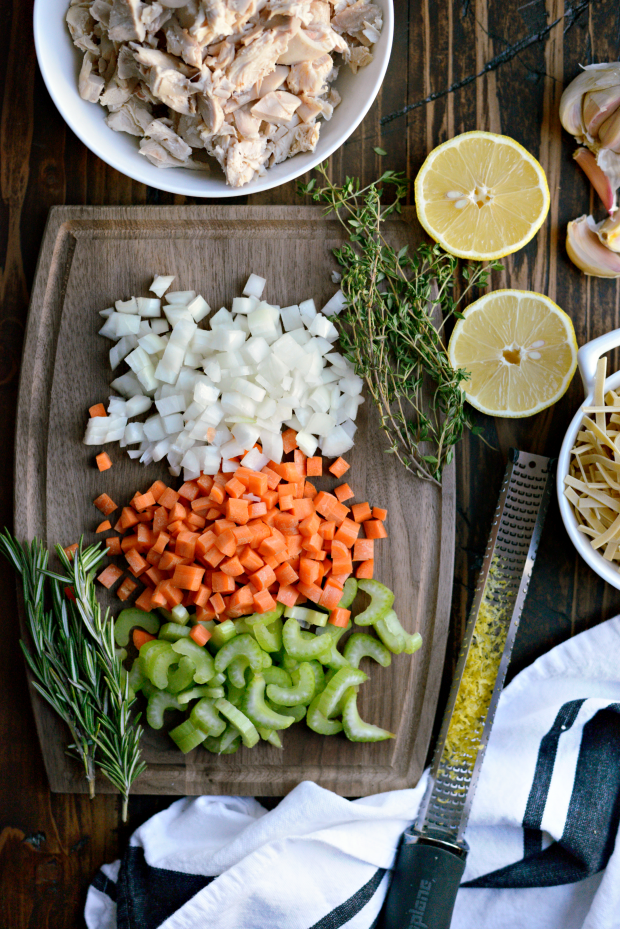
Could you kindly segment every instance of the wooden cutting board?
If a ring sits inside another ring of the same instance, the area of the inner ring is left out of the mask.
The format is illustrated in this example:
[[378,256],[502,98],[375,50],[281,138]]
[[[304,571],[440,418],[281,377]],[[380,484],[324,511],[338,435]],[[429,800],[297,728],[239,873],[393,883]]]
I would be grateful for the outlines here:
[[[98,335],[102,320],[97,311],[133,294],[144,296],[155,273],[176,275],[175,288],[198,290],[214,308],[232,303],[251,271],[267,277],[266,298],[285,306],[313,296],[320,307],[336,289],[330,278],[336,264],[331,251],[342,241],[341,225],[318,207],[217,207],[55,207],[50,212],[37,269],[29,315],[19,396],[16,445],[15,528],[18,539],[44,538],[50,546],[75,542],[83,532],[87,543],[97,540],[93,532],[101,517],[91,501],[104,490],[121,506],[160,476],[174,483],[161,463],[144,468],[116,446],[108,446],[114,467],[101,475],[94,465],[94,449],[81,444],[90,405],[109,397],[109,341]],[[144,732],[144,755],[149,767],[133,789],[138,793],[284,795],[304,778],[349,797],[414,786],[422,773],[436,708],[448,629],[452,585],[455,515],[453,466],[446,469],[442,491],[409,475],[386,450],[374,408],[367,402],[360,409],[355,449],[346,455],[352,466],[347,475],[357,500],[388,508],[388,539],[376,544],[375,576],[395,591],[395,607],[405,628],[422,633],[424,645],[414,656],[395,656],[390,668],[368,667],[370,681],[361,688],[359,705],[362,718],[396,732],[396,739],[374,744],[350,744],[343,736],[321,737],[300,723],[284,733],[284,752],[263,743],[230,756],[215,757],[201,748],[184,757],[164,733]],[[86,786],[78,766],[63,753],[69,736],[64,726],[31,688],[35,717],[51,790],[61,792],[85,792]],[[412,210],[389,224],[397,241],[415,243],[419,233]],[[118,613],[120,602],[101,588],[101,599]],[[338,482],[324,477],[318,486],[329,490]],[[111,790],[103,779],[97,790]]]

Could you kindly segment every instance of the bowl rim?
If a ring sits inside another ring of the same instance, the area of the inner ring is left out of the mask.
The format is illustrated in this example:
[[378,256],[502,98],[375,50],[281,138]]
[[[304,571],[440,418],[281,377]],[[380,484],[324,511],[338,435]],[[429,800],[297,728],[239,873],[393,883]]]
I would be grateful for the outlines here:
[[[48,68],[48,59],[42,50],[45,32],[44,11],[48,0],[35,0],[33,12],[33,29],[37,62],[47,89],[56,107],[71,130],[90,151],[108,165],[133,180],[155,189],[200,199],[217,199],[247,196],[275,188],[295,180],[327,159],[346,142],[359,126],[373,104],[380,90],[391,58],[394,30],[394,0],[381,0],[383,13],[382,39],[385,34],[379,68],[370,93],[364,103],[355,114],[352,123],[321,152],[308,153],[314,156],[300,167],[291,167],[290,173],[283,178],[270,180],[268,168],[264,176],[239,188],[231,188],[223,182],[222,188],[203,193],[193,188],[190,178],[194,172],[188,171],[188,182],[172,179],[166,182],[166,175],[170,176],[166,170],[159,169],[162,175],[162,183],[156,184],[131,166],[126,166],[124,157],[117,157],[112,147],[103,154],[95,149],[89,141],[87,133],[63,94],[58,91],[52,67]],[[295,156],[286,162],[294,164]],[[77,82],[74,90],[77,95]]]
[[[593,402],[593,391],[588,388],[586,396],[574,415],[564,437],[558,458],[556,485],[556,489],[560,513],[567,532],[578,553],[597,574],[613,587],[620,590],[620,571],[604,559],[591,545],[588,538],[578,530],[578,524],[572,506],[564,493],[564,479],[568,472],[571,452],[584,415],[583,408]],[[620,387],[620,370],[605,378],[604,391]]]

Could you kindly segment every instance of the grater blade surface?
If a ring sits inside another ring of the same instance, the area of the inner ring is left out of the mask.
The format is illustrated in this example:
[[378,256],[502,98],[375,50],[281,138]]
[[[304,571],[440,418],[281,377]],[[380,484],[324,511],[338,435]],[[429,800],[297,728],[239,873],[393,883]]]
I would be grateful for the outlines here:
[[415,831],[420,836],[466,847],[463,837],[481,767],[529,584],[551,491],[552,467],[548,458],[512,449],[490,535],[433,761],[426,793],[420,808]]

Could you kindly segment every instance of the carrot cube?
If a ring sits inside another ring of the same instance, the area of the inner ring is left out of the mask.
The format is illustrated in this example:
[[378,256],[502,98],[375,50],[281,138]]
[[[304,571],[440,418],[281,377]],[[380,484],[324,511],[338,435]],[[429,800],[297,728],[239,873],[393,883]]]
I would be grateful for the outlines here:
[[235,542],[237,546],[244,546],[248,544],[251,544],[255,537],[255,532],[254,527],[244,524],[231,529]]
[[295,430],[291,428],[289,428],[282,434],[283,448],[285,455],[298,447],[297,440],[297,434]]
[[276,596],[276,601],[282,603],[286,606],[294,606],[301,596],[294,586],[281,585]]
[[138,577],[148,569],[148,563],[135,548],[133,548],[126,552],[125,557],[128,564],[135,576]]
[[367,539],[377,539],[386,538],[387,534],[383,522],[380,520],[368,520],[364,522],[364,528]]
[[268,475],[261,472],[251,472],[249,476],[247,488],[248,492],[256,496],[262,497],[264,493],[266,493],[269,488]]
[[194,529],[204,529],[206,525],[206,520],[204,517],[193,512],[187,516],[185,520],[186,525],[190,526]]
[[180,487],[178,492],[179,496],[191,503],[200,493],[200,488],[195,481],[187,481]]
[[175,554],[193,561],[195,557],[196,547],[196,543],[198,538],[198,534],[190,531],[181,531],[176,538],[175,550]]
[[299,523],[298,518],[295,517],[294,513],[278,513],[274,518],[274,527],[278,529],[282,534],[287,535],[295,534]]
[[309,537],[305,538],[301,546],[304,551],[312,552],[316,552],[321,551],[323,544],[323,540],[320,535],[317,533]]
[[340,485],[335,488],[334,493],[337,498],[339,502],[343,502],[356,496],[348,484],[349,483],[345,483]]
[[352,611],[342,608],[336,608],[331,611],[328,623],[338,627],[344,628],[348,625]]
[[226,518],[239,525],[245,525],[249,519],[249,504],[247,500],[241,499],[236,499],[233,497],[229,497],[226,502]]
[[219,484],[214,482],[214,483],[209,494],[209,497],[212,502],[218,505],[222,504],[225,498],[226,494],[224,488]]
[[145,612],[149,612],[152,607],[152,591],[148,588],[142,592],[142,594],[135,600],[134,605],[135,607]]
[[281,476],[284,481],[296,483],[303,479],[303,476],[294,462],[285,462],[272,469],[275,471]]
[[225,611],[226,605],[223,598],[220,593],[216,593],[211,596],[209,601],[215,612],[218,615],[222,614]]
[[169,520],[168,511],[163,506],[159,506],[154,512],[153,517],[153,526],[152,524],[153,531],[157,533],[161,532],[167,528]]
[[314,456],[308,458],[306,462],[306,473],[308,477],[313,476],[322,476],[323,472],[323,461],[321,456]]
[[336,585],[327,583],[324,589],[323,589],[321,597],[319,601],[319,605],[323,606],[327,609],[331,610],[336,609],[342,597],[342,590]]
[[316,497],[318,492],[315,487],[311,482],[306,480],[304,483],[304,490],[303,497],[308,498],[312,500]]
[[352,564],[350,552],[344,543],[334,540],[332,544],[331,557],[333,564],[333,573],[336,575],[352,572]]
[[288,586],[296,583],[300,579],[295,570],[291,567],[290,563],[283,563],[275,569],[275,575],[278,583],[284,586]]
[[229,496],[233,498],[240,498],[246,491],[245,485],[235,477],[233,477],[225,484],[225,489]]
[[102,512],[104,516],[109,516],[118,507],[105,492],[96,498],[93,502],[96,507]]
[[336,526],[335,522],[332,520],[325,520],[321,522],[318,531],[319,535],[326,541],[330,541],[334,538]]
[[173,586],[184,590],[195,591],[199,589],[201,585],[205,570],[204,568],[192,565],[177,565],[174,570],[172,581]]
[[89,412],[90,418],[103,417],[107,417],[107,413],[102,402],[94,405],[89,408]]
[[361,530],[361,525],[345,517],[335,534],[334,539],[337,541],[343,542],[348,548],[352,547]]
[[260,613],[264,613],[276,608],[276,603],[269,591],[264,588],[253,595],[253,601],[256,608],[256,612]]
[[169,518],[170,522],[176,522],[174,521],[184,520],[188,514],[186,508],[180,502],[176,502],[170,509]]
[[96,534],[101,533],[112,529],[111,524],[109,520],[105,520],[99,524],[96,530]]
[[352,560],[361,562],[374,559],[374,539],[358,539],[354,542],[353,551],[353,556]]
[[314,584],[308,585],[300,581],[296,586],[297,590],[307,599],[315,603],[319,603],[323,592],[320,586]]
[[294,462],[300,474],[305,479],[307,471],[307,465],[306,467],[307,457],[302,450],[298,448],[293,451]]
[[294,499],[293,506],[293,513],[298,520],[303,520],[311,516],[315,513],[315,509],[311,500],[306,497],[303,497]]
[[212,549],[210,549],[202,559],[203,562],[207,564],[212,568],[216,568],[224,559],[226,557],[224,553],[219,550],[215,545]]
[[224,533],[228,529],[234,529],[236,524],[232,521],[224,518],[217,518],[212,526],[213,530],[218,536]]
[[357,504],[353,504],[351,508],[354,521],[357,523],[361,523],[368,519],[370,519],[372,514],[370,506],[368,502],[364,502]]
[[237,542],[231,529],[226,529],[216,538],[215,545],[224,556],[231,557],[236,553]]
[[234,578],[244,574],[244,568],[241,564],[239,559],[236,555],[221,562],[220,571],[227,575]]
[[179,498],[179,494],[171,488],[166,487],[160,496],[158,502],[159,505],[164,507],[170,511]]
[[158,502],[162,494],[166,488],[166,485],[160,480],[156,480],[147,491],[151,493],[156,503]]
[[294,499],[295,499],[293,495],[285,495],[280,497],[279,504],[280,510],[283,511],[292,510]]
[[302,583],[310,585],[316,583],[319,578],[319,566],[318,562],[302,556],[300,560],[299,577]]
[[123,601],[126,601],[133,592],[138,586],[135,581],[130,578],[126,578],[120,586],[116,592],[117,596]]
[[156,589],[156,590],[160,590],[164,596],[169,609],[170,609],[182,602],[183,596],[182,592],[173,582],[171,578],[160,583]]
[[268,480],[268,488],[273,491],[278,485],[282,479],[281,476],[268,466],[265,466],[260,473],[265,474]]
[[302,520],[299,525],[299,533],[303,536],[307,538],[311,537],[318,533],[321,525],[321,520],[317,513],[314,512]]
[[350,466],[342,457],[338,457],[328,469],[336,478],[340,478],[350,467]]
[[262,501],[258,502],[249,502],[248,514],[250,519],[261,517],[267,513],[268,508],[266,503]]
[[356,578],[365,578],[372,579],[374,571],[374,560],[371,559],[361,562],[356,571]]
[[97,454],[95,459],[98,468],[100,472],[105,471],[112,467],[112,462],[108,454],[104,452]]
[[204,556],[208,551],[212,549],[215,544],[217,537],[213,531],[209,529],[196,540],[195,547],[195,551],[197,555]]
[[313,502],[316,510],[327,519],[331,519],[331,513],[334,506],[338,504],[337,498],[333,495],[323,491],[320,491],[316,496]]
[[189,597],[190,604],[201,607],[204,607],[208,602],[212,592],[210,588],[203,583],[196,591],[190,592]]
[[236,584],[234,578],[221,570],[213,572],[212,579],[212,588],[214,593],[230,594],[234,592],[236,588]]
[[205,518],[212,506],[212,501],[207,497],[198,497],[191,502],[191,508],[193,513],[201,516]]
[[120,555],[122,551],[121,546],[121,542],[120,538],[116,537],[105,538],[105,544],[108,550],[107,553],[109,556],[116,555]]
[[200,624],[196,624],[191,630],[189,636],[194,642],[200,646],[205,646],[211,637],[213,633]]
[[251,582],[259,592],[267,588],[277,580],[276,576],[273,569],[266,564],[263,567],[249,576],[250,583]]
[[249,574],[253,573],[261,568],[264,563],[263,559],[247,544],[239,557],[239,561],[246,571]]
[[184,560],[180,556],[170,551],[165,551],[161,557],[158,566],[159,570],[166,571],[172,570]]
[[373,507],[372,512],[373,519],[377,519],[384,522],[387,517],[388,513],[387,509],[377,507]]
[[124,572],[115,565],[109,565],[97,576],[97,580],[104,586],[109,589],[122,577]]

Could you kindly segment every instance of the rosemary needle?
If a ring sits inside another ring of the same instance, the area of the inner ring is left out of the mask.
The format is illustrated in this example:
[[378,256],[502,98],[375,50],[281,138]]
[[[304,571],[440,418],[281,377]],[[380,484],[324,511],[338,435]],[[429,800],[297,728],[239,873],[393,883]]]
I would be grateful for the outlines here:
[[[444,466],[450,462],[465,428],[479,432],[472,422],[461,386],[468,374],[451,366],[441,332],[448,318],[463,316],[457,309],[473,287],[485,287],[490,271],[502,268],[501,263],[463,267],[461,273],[466,285],[457,299],[453,294],[458,260],[438,246],[421,245],[410,255],[406,246],[398,250],[386,241],[383,223],[391,214],[399,212],[409,186],[405,175],[388,170],[375,182],[362,189],[358,179],[347,177],[342,187],[331,183],[324,163],[316,169],[324,184],[318,187],[316,177],[298,189],[326,206],[326,215],[334,211],[348,234],[348,242],[333,252],[342,269],[341,288],[347,304],[339,316],[331,318],[338,328],[342,351],[366,384],[380,415],[381,427],[389,442],[386,452],[394,454],[405,468],[425,480],[440,483]],[[381,197],[387,187],[395,188],[392,201],[384,205]]]

